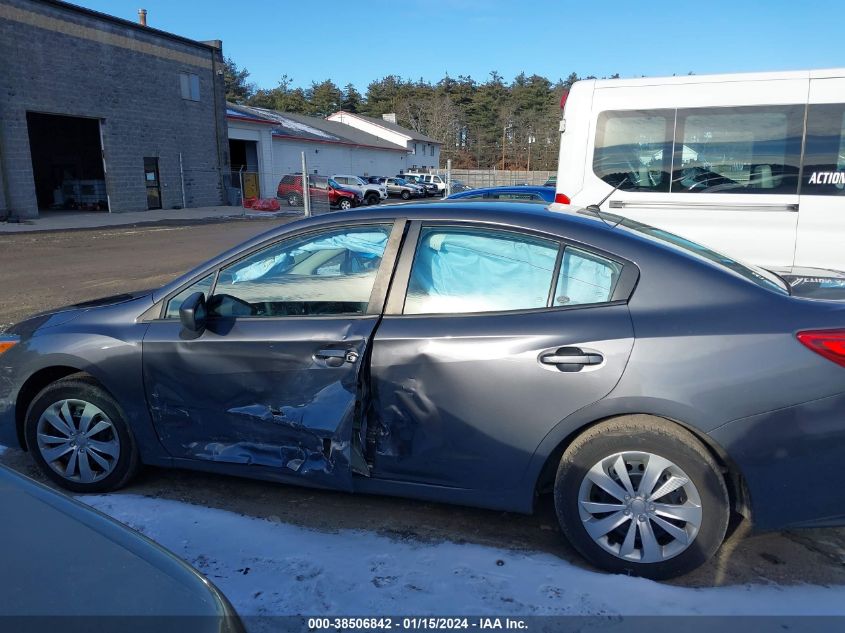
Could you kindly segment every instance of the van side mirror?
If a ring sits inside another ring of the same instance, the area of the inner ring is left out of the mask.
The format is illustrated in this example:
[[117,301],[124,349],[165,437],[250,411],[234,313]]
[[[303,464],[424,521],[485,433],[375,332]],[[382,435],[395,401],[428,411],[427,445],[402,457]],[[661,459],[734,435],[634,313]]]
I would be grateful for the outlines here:
[[181,324],[185,330],[198,336],[206,329],[207,311],[204,293],[200,292],[192,293],[180,306],[179,311]]

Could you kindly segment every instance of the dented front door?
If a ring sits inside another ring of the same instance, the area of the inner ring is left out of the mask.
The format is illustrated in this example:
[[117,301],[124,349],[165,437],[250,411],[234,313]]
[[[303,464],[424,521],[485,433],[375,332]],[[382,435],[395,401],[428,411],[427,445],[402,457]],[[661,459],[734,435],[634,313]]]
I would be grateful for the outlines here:
[[[389,275],[393,262],[386,250],[391,224],[324,232],[265,249],[220,270],[209,303],[210,322],[202,335],[189,341],[178,319],[166,318],[152,322],[143,343],[144,377],[150,411],[162,442],[173,457],[263,468],[264,474],[285,480],[304,479],[326,487],[350,489],[352,470],[366,470],[358,440],[354,440],[360,404],[361,375],[383,303],[381,275]],[[398,234],[390,239],[398,246]]]

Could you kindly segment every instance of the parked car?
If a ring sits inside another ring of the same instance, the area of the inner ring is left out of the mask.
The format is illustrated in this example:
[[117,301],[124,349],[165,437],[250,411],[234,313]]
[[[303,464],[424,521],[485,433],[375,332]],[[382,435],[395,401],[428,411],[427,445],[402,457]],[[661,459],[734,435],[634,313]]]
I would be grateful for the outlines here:
[[[333,180],[325,176],[315,175],[309,175],[309,191],[312,202],[322,202],[330,206],[344,210],[361,205],[364,201],[362,195],[357,191],[345,188]],[[287,200],[289,206],[299,206],[303,205],[302,180],[301,174],[283,175],[277,189],[277,197]]]
[[845,302],[799,298],[775,275],[650,226],[604,212],[551,212],[536,205],[448,203],[362,209],[285,224],[222,254],[159,289],[89,302],[27,319],[0,335],[0,444],[25,448],[48,478],[76,493],[112,491],[129,481],[142,463],[214,471],[348,491],[404,496],[530,513],[539,494],[551,491],[563,533],[588,560],[607,570],[663,579],[692,570],[712,556],[725,537],[732,514],[745,515],[760,530],[845,524],[839,489],[845,487],[842,451],[845,439]]
[[497,187],[473,189],[451,194],[445,200],[480,201],[501,201],[524,202],[533,202],[547,204],[554,202],[555,192],[554,187],[536,186],[503,186]]
[[441,194],[436,184],[424,182],[419,176],[412,174],[400,174],[395,177],[400,178],[422,187],[424,191],[425,196],[433,196]]
[[384,178],[382,180],[386,187],[389,195],[400,196],[403,200],[407,200],[413,197],[425,197],[425,191],[423,187],[407,181],[402,178]]
[[242,633],[243,627],[229,601],[202,575],[171,553],[144,536],[85,505],[0,465],[0,505],[3,509],[3,519],[0,523],[0,555],[6,590],[0,593],[0,616],[5,619],[27,617],[31,620],[22,630],[55,630],[50,624],[38,625],[31,618],[112,617],[117,624],[120,618],[143,617],[156,622],[156,631],[178,631]]
[[344,188],[356,191],[360,194],[367,205],[372,205],[377,204],[388,197],[386,186],[376,183],[371,183],[353,175],[347,175],[339,174],[332,177],[334,181]]
[[553,175],[548,177],[548,178],[543,184],[544,187],[551,187],[555,188],[557,183],[557,176]]
[[446,189],[446,178],[435,174],[422,173],[416,172],[411,172],[407,175],[412,175],[418,177],[423,183],[430,184],[434,184],[437,188],[440,194],[441,195],[445,195]]

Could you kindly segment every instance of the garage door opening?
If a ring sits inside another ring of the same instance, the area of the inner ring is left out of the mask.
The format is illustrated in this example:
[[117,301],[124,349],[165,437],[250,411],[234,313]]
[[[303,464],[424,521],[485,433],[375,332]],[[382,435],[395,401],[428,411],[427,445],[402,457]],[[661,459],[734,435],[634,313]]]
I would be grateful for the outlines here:
[[99,119],[53,115],[27,112],[27,122],[37,202],[39,210],[109,211],[101,142]]
[[233,186],[240,188],[243,181],[243,199],[260,197],[259,174],[257,141],[230,139],[229,144]]

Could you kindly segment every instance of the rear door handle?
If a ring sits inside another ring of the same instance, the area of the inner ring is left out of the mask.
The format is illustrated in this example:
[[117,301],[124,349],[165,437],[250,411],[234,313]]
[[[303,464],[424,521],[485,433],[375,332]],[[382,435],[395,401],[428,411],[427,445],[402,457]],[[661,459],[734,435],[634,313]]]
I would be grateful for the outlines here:
[[314,354],[315,359],[324,360],[329,367],[339,367],[346,363],[355,363],[358,359],[359,356],[357,352],[353,350],[333,349],[323,349]]
[[561,348],[554,352],[545,354],[539,356],[539,362],[546,365],[553,365],[564,371],[578,371],[585,366],[592,366],[601,364],[604,360],[601,354],[593,352],[585,352],[578,348]]

